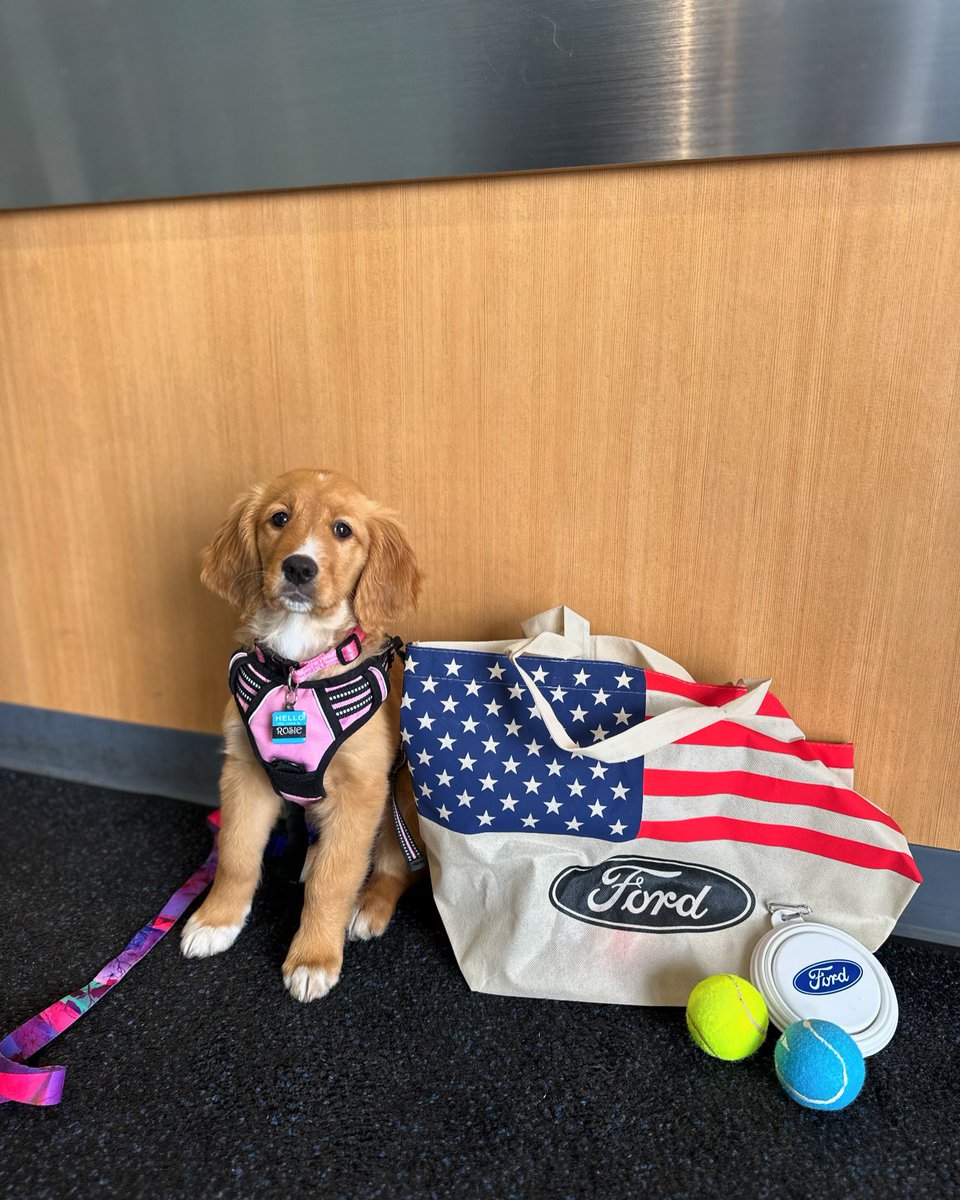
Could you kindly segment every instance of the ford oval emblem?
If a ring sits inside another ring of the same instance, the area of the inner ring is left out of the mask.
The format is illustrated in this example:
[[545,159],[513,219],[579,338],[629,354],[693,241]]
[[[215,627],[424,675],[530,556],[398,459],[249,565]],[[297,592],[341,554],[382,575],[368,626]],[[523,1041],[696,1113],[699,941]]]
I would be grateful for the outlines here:
[[633,856],[613,858],[595,866],[566,868],[553,880],[549,894],[551,903],[566,915],[588,923],[614,929],[655,933],[706,932],[733,926],[745,920],[755,908],[755,896],[747,885],[724,871],[695,864]]
[[802,993],[809,995],[820,995],[837,993],[853,986],[862,978],[863,971],[859,964],[849,960],[835,959],[813,964],[804,968],[796,974],[793,980],[793,986]]

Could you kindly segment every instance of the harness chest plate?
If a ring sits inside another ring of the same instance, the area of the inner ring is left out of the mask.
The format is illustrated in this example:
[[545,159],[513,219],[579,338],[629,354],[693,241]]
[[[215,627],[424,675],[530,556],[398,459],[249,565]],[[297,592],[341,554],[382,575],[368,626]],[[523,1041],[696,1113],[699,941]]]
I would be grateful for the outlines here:
[[285,799],[304,805],[324,797],[323,777],[327,766],[346,738],[370,720],[389,695],[391,665],[402,643],[393,637],[379,654],[366,659],[344,673],[329,678],[299,681],[291,695],[290,681],[295,665],[276,658],[259,646],[234,652],[229,665],[229,685],[255,755],[275,791]]

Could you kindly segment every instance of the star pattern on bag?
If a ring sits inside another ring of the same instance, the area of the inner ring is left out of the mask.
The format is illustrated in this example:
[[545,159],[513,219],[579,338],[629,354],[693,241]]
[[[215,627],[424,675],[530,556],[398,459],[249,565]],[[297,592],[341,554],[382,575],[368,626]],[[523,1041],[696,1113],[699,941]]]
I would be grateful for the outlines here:
[[[529,831],[627,841],[636,837],[642,813],[642,760],[615,765],[556,748],[516,668],[507,656],[413,645],[406,660],[401,715],[401,731],[421,816],[462,833]],[[644,720],[646,694],[643,670],[609,662],[571,663],[558,659],[524,657],[524,667],[543,692],[568,736],[580,747],[591,746]]]

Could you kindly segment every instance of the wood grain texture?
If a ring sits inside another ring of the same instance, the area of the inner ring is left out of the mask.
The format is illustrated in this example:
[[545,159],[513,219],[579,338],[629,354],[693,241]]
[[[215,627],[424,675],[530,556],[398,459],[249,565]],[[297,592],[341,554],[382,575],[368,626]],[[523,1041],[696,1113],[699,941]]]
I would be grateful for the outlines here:
[[423,606],[404,637],[512,637],[521,619],[561,600],[591,618],[595,631],[630,634],[664,650],[707,681],[772,674],[776,692],[810,736],[858,743],[858,788],[895,815],[913,841],[960,849],[960,554],[960,218],[960,148],[630,169],[0,215],[0,392],[3,442],[0,700],[203,731],[218,728],[233,618],[198,582],[198,554],[242,484],[297,465],[339,466],[404,515],[429,577]]

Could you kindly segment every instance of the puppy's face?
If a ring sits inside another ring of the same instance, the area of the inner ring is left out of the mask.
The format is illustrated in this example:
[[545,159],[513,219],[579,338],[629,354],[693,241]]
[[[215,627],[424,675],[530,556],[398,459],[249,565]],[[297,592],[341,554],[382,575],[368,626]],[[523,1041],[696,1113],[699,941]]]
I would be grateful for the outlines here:
[[347,595],[352,595],[369,554],[371,504],[353,484],[313,472],[294,472],[265,487],[256,515],[256,541],[262,576],[262,603],[271,608],[284,608],[291,612],[323,615],[338,608]]
[[235,604],[244,615],[263,609],[324,617],[334,613],[348,600],[357,619],[366,629],[382,629],[404,610],[416,604],[421,578],[415,557],[395,516],[368,498],[352,480],[333,471],[294,470],[266,484],[258,484],[235,502],[226,521],[203,557],[202,581],[213,591]]

